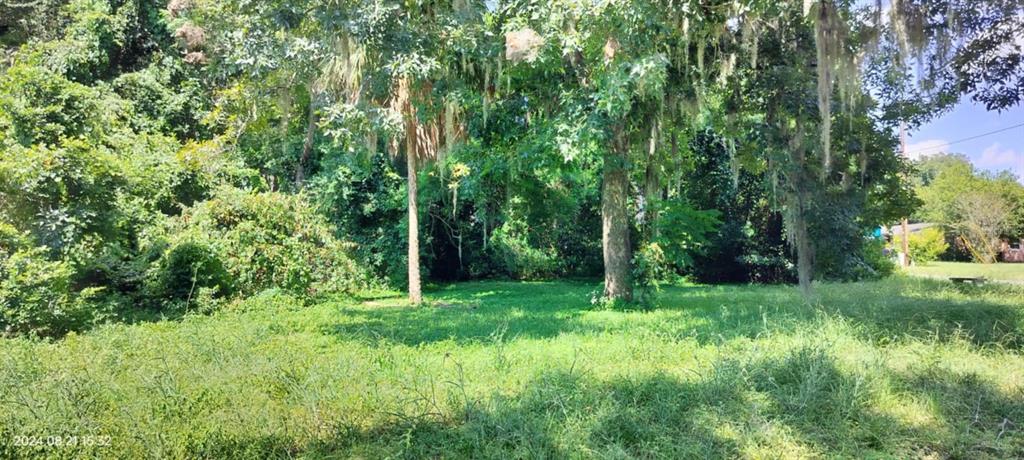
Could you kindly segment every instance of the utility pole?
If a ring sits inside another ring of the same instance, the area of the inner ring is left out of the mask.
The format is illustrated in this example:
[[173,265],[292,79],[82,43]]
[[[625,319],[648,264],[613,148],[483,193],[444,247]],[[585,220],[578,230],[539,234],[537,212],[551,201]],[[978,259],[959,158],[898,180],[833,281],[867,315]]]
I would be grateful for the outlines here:
[[[910,264],[908,218],[904,217],[902,220],[902,251],[901,266],[904,268],[908,268]],[[900,126],[900,140],[901,154],[905,159],[907,155],[906,148],[906,140],[905,123],[901,121]]]

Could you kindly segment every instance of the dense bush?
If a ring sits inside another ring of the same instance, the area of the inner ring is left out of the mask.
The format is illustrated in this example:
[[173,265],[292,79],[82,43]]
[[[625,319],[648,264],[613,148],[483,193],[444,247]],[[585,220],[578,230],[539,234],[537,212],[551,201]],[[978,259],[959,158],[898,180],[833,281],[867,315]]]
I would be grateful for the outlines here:
[[30,232],[36,240],[59,253],[67,253],[86,239],[93,238],[105,240],[115,237],[120,218],[116,204],[118,191],[126,183],[110,151],[93,148],[83,141],[67,141],[62,145],[51,147],[41,143],[27,148],[12,146],[0,152],[0,211],[20,230]]
[[843,281],[871,280],[887,276],[892,273],[894,267],[884,254],[884,243],[870,236],[870,230],[879,224],[864,221],[863,217],[873,213],[863,203],[863,199],[855,194],[840,190],[828,190],[810,212],[810,231],[813,243],[817,276],[824,279]]
[[734,153],[730,153],[723,139],[712,130],[707,129],[696,132],[689,144],[693,159],[685,175],[685,196],[696,209],[718,211],[721,224],[716,232],[711,235],[704,251],[693,254],[693,263],[684,271],[693,279],[703,282],[752,282],[773,283],[790,281],[794,278],[792,256],[784,238],[781,215],[770,207],[771,200],[765,188],[762,177],[738,169]]
[[74,272],[68,262],[48,260],[46,247],[32,247],[29,236],[20,233],[11,226],[0,222],[0,331],[3,335],[22,334],[41,336],[57,336],[82,327],[100,318],[104,310],[88,303],[96,290],[77,292],[72,291],[71,280]]
[[147,281],[145,292],[147,299],[158,303],[165,302],[184,301],[187,305],[198,292],[197,289],[206,289],[214,295],[227,296],[232,293],[232,280],[217,254],[209,246],[186,240],[169,248],[153,269]]
[[931,227],[923,230],[917,233],[911,234],[908,242],[910,255],[913,261],[917,263],[928,263],[938,260],[939,256],[946,252],[949,246],[946,240],[945,232],[941,228]]
[[358,269],[351,256],[354,246],[337,239],[323,217],[317,214],[302,196],[270,192],[254,193],[232,188],[222,188],[211,198],[184,210],[181,216],[172,219],[165,236],[167,247],[147,275],[146,288],[164,302],[187,300],[197,287],[216,289],[216,296],[251,295],[269,288],[278,288],[303,296],[311,296],[327,292],[351,292],[366,282],[366,276]]
[[[68,57],[30,49],[16,58],[14,65],[0,73],[0,216],[25,243],[15,246],[8,243],[4,258],[4,327],[13,332],[55,336],[90,324],[121,308],[126,313],[152,303],[144,297],[157,291],[172,298],[180,294],[167,287],[178,284],[192,262],[184,249],[173,253],[167,278],[146,280],[147,271],[162,255],[142,244],[165,223],[166,216],[179,214],[182,208],[207,198],[217,184],[252,185],[259,181],[215,140],[181,143],[169,125],[179,128],[196,125],[182,118],[180,109],[173,114],[153,112],[153,104],[164,104],[147,96],[175,99],[179,109],[190,104],[188,94],[174,87],[185,82],[180,76],[175,80],[150,68],[141,74],[123,73],[114,86],[120,94],[104,83],[91,86],[75,81],[54,59]],[[227,290],[208,286],[222,284],[200,279],[195,294]]]
[[892,274],[896,268],[896,264],[893,258],[889,257],[885,249],[885,245],[884,241],[872,238],[865,242],[862,248],[862,258],[867,266],[871,269],[871,274],[875,277],[886,277]]
[[527,223],[520,218],[513,216],[494,231],[490,238],[490,251],[497,262],[502,275],[515,279],[541,279],[550,277],[559,271],[558,254],[551,248],[536,247],[530,243]]
[[403,243],[407,235],[404,182],[387,157],[379,155],[366,162],[347,156],[332,159],[334,163],[330,163],[330,173],[324,173],[313,179],[310,185],[312,199],[328,217],[339,233],[351,239],[356,245],[354,254],[362,266],[375,277],[385,280],[395,286],[403,286],[407,283],[406,248]]

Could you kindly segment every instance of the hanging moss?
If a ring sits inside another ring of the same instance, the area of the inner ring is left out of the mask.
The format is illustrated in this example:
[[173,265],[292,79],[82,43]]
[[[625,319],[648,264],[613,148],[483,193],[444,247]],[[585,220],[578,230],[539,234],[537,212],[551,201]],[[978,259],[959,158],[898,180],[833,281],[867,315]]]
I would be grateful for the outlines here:
[[756,70],[757,66],[759,31],[756,22],[751,18],[746,18],[743,22],[741,34],[742,47],[746,52],[750,60],[750,68]]
[[501,97],[501,81],[503,74],[503,65],[502,60],[499,59],[497,62],[497,68],[495,78],[494,89],[494,93],[495,97]]
[[[815,40],[817,60],[817,91],[819,112],[821,120],[820,131],[822,154],[822,177],[826,176],[829,172],[831,160],[831,115],[832,69],[837,57],[835,52],[838,47],[834,23],[835,15],[831,13],[830,3],[824,1],[819,4],[817,19],[815,23]],[[807,9],[805,1],[805,10]]]
[[809,227],[807,220],[810,202],[809,191],[810,184],[806,178],[805,165],[806,155],[803,141],[805,128],[798,117],[794,121],[794,129],[790,131],[786,122],[782,127],[783,135],[789,137],[789,161],[785,172],[787,183],[786,193],[787,197],[783,215],[786,222],[786,236],[791,247],[795,248],[797,255],[797,269],[800,288],[805,296],[809,296],[812,290],[813,268],[813,247],[810,240]]
[[491,78],[491,66],[488,64],[484,64],[484,80],[483,91],[481,92],[482,104],[482,111],[483,125],[486,126],[488,121],[489,107],[490,82]]
[[513,62],[532,62],[536,60],[543,44],[543,39],[535,30],[528,28],[524,28],[519,30],[505,33],[505,58]]
[[838,9],[830,0],[822,0],[816,5],[814,19],[817,83],[817,97],[820,120],[820,145],[822,153],[822,181],[827,177],[831,169],[832,93],[837,87],[842,111],[848,111],[861,93],[860,67],[864,56],[862,52],[853,52],[844,46],[849,38],[847,26]]
[[699,73],[701,79],[703,79],[704,71],[704,65],[705,45],[704,40],[700,40],[697,44],[697,51],[696,56],[698,73]]
[[729,53],[725,59],[721,59],[719,78],[719,83],[724,84],[732,74],[735,68],[736,62],[736,53]]
[[339,92],[346,96],[350,103],[358,102],[361,92],[363,69],[366,58],[365,49],[353,36],[346,34],[341,34],[335,40],[333,46],[333,52],[325,61],[316,85],[323,89],[331,89]]

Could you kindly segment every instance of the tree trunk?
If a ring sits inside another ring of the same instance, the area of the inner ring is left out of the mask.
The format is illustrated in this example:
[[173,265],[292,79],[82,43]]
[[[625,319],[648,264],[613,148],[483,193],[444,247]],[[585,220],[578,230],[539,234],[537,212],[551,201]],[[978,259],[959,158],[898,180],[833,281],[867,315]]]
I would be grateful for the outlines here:
[[799,287],[806,300],[811,296],[813,287],[814,248],[810,239],[808,223],[808,212],[811,202],[810,191],[810,182],[814,180],[806,170],[806,152],[803,145],[804,130],[800,118],[796,118],[795,132],[790,134],[784,123],[781,130],[789,136],[790,169],[787,180],[790,181],[786,205],[792,209],[786,223],[792,236],[790,241],[796,248],[798,281]]
[[308,112],[307,127],[302,152],[296,169],[295,178],[295,183],[297,188],[302,189],[305,178],[305,169],[312,151],[317,122],[316,107],[314,101],[311,99]]
[[798,191],[796,216],[793,220],[797,255],[797,267],[799,288],[805,297],[809,297],[812,293],[814,253],[810,238],[807,220],[806,209],[806,201],[803,191]]
[[652,121],[648,152],[646,163],[644,189],[644,224],[646,232],[646,237],[651,238],[659,236],[657,227],[658,213],[657,207],[661,198],[661,187],[656,154],[657,140],[659,133],[659,128],[658,119]]
[[410,303],[418,306],[422,301],[419,252],[418,229],[418,207],[417,202],[418,192],[416,159],[414,145],[414,136],[407,134],[407,144],[408,148],[406,153],[407,163],[408,216],[408,286]]
[[[290,135],[290,118],[292,98],[289,91],[282,88],[280,93],[281,97],[279,101],[279,107],[281,111],[280,127],[281,133],[281,159],[289,158],[291,154]],[[272,183],[271,190],[273,191],[275,188]]]
[[908,219],[903,217],[901,224],[902,236],[902,252],[903,254],[901,262],[902,268],[908,268],[910,265],[909,242],[909,238]]
[[610,299],[632,301],[630,232],[627,206],[628,184],[628,175],[626,165],[628,150],[621,127],[615,129],[612,149],[605,154],[603,175],[602,198],[602,239],[605,279],[604,296]]

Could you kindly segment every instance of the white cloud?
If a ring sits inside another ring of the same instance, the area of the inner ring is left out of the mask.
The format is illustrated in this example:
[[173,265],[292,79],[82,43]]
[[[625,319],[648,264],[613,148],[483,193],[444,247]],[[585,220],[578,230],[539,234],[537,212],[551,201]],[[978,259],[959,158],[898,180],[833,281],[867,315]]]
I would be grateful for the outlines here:
[[947,141],[940,139],[929,139],[923,141],[910,144],[907,145],[906,150],[908,156],[912,159],[917,160],[927,156],[935,155],[949,152],[949,144]]
[[1011,170],[1018,178],[1018,179],[1024,181],[1024,153],[1015,150],[1011,148],[1005,148],[999,143],[995,143],[983,150],[980,156],[972,156],[973,163],[979,168],[991,171]]

